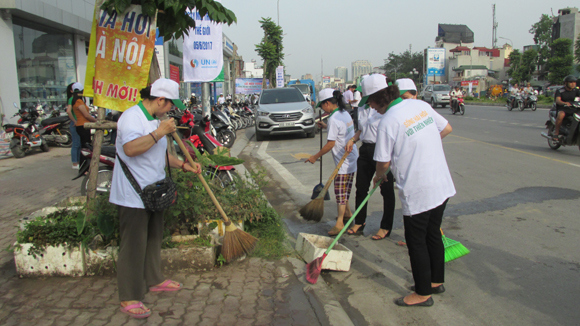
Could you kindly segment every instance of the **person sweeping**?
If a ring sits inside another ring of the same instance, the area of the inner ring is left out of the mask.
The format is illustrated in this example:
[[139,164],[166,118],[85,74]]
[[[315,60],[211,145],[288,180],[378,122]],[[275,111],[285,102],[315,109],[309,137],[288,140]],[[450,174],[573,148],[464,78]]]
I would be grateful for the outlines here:
[[411,288],[414,292],[395,301],[398,306],[431,306],[435,303],[430,295],[443,292],[445,254],[440,229],[443,215],[448,199],[456,193],[443,150],[442,139],[452,131],[448,121],[438,114],[425,102],[412,99],[403,100],[400,96],[400,89],[394,84],[389,85],[384,75],[374,74],[362,80],[363,100],[384,116],[379,124],[374,159],[377,163],[373,185],[384,181],[386,172],[390,167],[396,180],[403,211],[405,234],[415,286]]
[[[354,136],[354,124],[350,115],[346,112],[341,93],[330,88],[320,90],[319,97],[319,101],[316,107],[320,107],[324,111],[330,114],[327,125],[323,122],[318,122],[319,126],[328,129],[327,136],[327,142],[319,152],[309,157],[305,162],[309,162],[313,164],[321,157],[331,150],[336,166],[344,154],[347,141]],[[355,144],[342,164],[334,181],[334,187],[337,203],[337,219],[335,225],[328,233],[331,236],[335,236],[341,231],[344,226],[344,218],[350,218],[352,213],[348,204],[355,172],[357,171],[356,161],[358,157],[358,150]]]

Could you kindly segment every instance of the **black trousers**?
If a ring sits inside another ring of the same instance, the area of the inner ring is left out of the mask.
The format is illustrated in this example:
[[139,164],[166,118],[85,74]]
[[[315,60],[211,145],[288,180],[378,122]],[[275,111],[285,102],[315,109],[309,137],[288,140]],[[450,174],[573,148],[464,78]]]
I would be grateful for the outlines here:
[[423,296],[432,295],[431,283],[444,283],[444,259],[445,261],[444,246],[440,230],[442,221],[442,217],[448,200],[447,198],[441,205],[428,211],[416,215],[408,216],[404,216],[405,237],[408,249],[416,293]]
[[[91,145],[91,134],[90,129],[85,129],[84,126],[76,126],[76,130],[80,138],[81,142],[81,148],[87,148],[87,144]],[[80,155],[80,159],[79,164],[82,165],[87,159],[84,155]]]
[[[373,159],[375,148],[375,144],[363,143],[359,151],[359,157],[357,161],[356,190],[356,207],[358,208],[368,194],[376,169],[376,163]],[[395,204],[394,179],[393,174],[389,171],[387,175],[387,180],[380,185],[380,190],[383,197],[383,216],[381,221],[380,228],[391,231],[393,223]],[[359,212],[355,219],[355,224],[362,225],[366,222],[368,202]]]

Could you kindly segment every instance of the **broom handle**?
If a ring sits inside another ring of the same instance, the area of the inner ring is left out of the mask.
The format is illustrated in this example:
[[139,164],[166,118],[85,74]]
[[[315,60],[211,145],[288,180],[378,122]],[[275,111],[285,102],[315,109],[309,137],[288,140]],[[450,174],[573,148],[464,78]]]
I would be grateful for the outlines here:
[[[322,155],[320,158],[320,183],[322,183],[323,166],[322,163]],[[323,135],[322,128],[320,128],[320,150],[322,149],[323,145]],[[322,120],[322,111],[319,111],[319,119]]]
[[[205,189],[209,195],[212,201],[220,213],[225,223],[229,222],[229,219],[223,210],[221,206],[215,197],[204,178],[201,174],[196,174],[202,183]],[[176,132],[172,132],[173,137],[178,144],[184,154],[191,165],[193,166],[194,162],[189,152],[185,147],[179,136]]]
[[[351,217],[328,248],[325,252],[325,255],[328,255],[329,253],[340,238],[354,219],[370,198],[375,191],[380,185],[382,183],[378,183],[370,192],[359,206]],[[386,172],[387,173],[390,171],[390,167]]]
[[325,185],[319,196],[320,197],[321,195],[324,196],[331,184],[331,182],[336,176],[341,166],[347,157],[350,153],[346,151],[345,152],[343,156],[337,165],[335,169]]

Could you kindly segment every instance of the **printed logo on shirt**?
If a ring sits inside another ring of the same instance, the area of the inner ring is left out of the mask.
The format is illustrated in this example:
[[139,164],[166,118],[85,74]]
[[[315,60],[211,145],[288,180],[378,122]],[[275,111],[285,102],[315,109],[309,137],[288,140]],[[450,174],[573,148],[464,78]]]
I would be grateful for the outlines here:
[[351,122],[347,123],[347,127],[346,134],[348,134],[352,131],[354,131],[354,124],[351,120]]
[[[413,117],[406,120],[405,120],[404,124],[407,128],[405,132],[407,136],[411,136],[417,132],[418,132],[423,129],[430,124],[434,122],[434,119],[431,117],[428,117],[428,114],[426,111],[422,111],[421,113]],[[429,118],[425,119],[427,117]]]

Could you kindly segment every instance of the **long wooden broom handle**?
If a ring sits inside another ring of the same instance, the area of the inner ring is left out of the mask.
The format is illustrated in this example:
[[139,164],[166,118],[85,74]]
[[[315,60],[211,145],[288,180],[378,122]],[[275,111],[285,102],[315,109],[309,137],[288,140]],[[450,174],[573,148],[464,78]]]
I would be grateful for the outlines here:
[[[209,195],[212,201],[220,213],[224,222],[229,223],[229,219],[223,210],[204,178],[201,174],[196,174],[202,183],[205,189]],[[176,132],[172,132],[172,136],[178,144],[184,154],[191,165],[193,166],[194,162],[188,151],[185,147],[179,136]]]
[[325,185],[325,186],[322,192],[321,193],[326,192],[330,186],[331,182],[336,176],[341,166],[347,157],[350,153],[346,151],[345,152],[343,156],[337,165],[335,169]]

